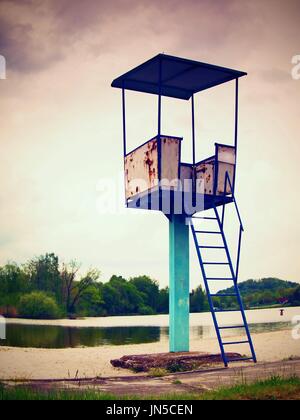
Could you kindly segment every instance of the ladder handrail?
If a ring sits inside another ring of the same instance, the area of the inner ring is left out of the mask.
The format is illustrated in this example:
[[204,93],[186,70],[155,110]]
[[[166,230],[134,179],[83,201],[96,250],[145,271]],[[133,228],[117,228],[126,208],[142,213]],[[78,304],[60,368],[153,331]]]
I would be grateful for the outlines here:
[[[228,171],[226,171],[225,176],[225,181],[224,196],[226,196],[227,188],[227,182],[228,182],[231,192],[231,193],[240,225],[239,231],[239,235],[237,253],[235,272],[235,278],[237,283],[238,279],[239,269],[240,259],[241,247],[242,235],[244,231],[244,228],[239,209],[236,201],[232,184],[229,176]],[[222,217],[222,221],[221,224],[223,229],[224,224],[225,208],[225,202],[223,205]]]
[[[229,171],[226,171],[225,178],[225,182],[224,195],[226,195],[227,187],[227,181],[228,181],[231,192],[231,193],[235,207],[236,211],[240,224],[242,231],[244,231],[244,228],[240,213],[238,206],[236,202],[233,188],[228,172]],[[225,204],[224,205],[225,207]]]

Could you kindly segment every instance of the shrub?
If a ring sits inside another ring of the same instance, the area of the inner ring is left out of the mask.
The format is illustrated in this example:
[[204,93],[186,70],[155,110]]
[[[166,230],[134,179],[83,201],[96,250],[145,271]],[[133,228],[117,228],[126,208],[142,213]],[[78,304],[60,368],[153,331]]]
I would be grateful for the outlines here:
[[21,316],[25,318],[40,319],[55,319],[59,318],[60,313],[59,308],[54,298],[50,296],[43,292],[34,292],[25,295],[20,299],[19,306],[19,312]]

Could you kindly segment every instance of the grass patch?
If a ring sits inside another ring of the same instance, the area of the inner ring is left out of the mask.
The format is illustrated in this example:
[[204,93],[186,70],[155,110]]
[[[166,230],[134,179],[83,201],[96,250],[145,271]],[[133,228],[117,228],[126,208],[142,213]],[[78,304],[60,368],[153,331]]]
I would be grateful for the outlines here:
[[282,361],[296,361],[300,360],[300,357],[298,356],[296,356],[292,355],[288,357],[283,359]]
[[220,388],[219,390],[202,393],[189,393],[175,394],[145,397],[134,396],[118,397],[111,394],[104,393],[93,390],[79,391],[61,391],[57,390],[45,391],[39,391],[28,388],[22,386],[10,388],[5,387],[0,384],[0,400],[107,400],[157,400],[217,400],[300,400],[300,378],[294,377],[285,379],[278,377],[272,377],[270,379],[249,384],[236,385],[232,387]]
[[183,383],[179,380],[174,380],[172,383],[172,384],[177,385],[179,385]]
[[150,368],[148,372],[148,376],[155,377],[162,377],[168,375],[170,373],[167,369],[161,368]]
[[300,400],[300,378],[296,377],[287,378],[287,379],[279,377],[273,377],[267,380],[260,381],[250,384],[244,384],[238,385],[228,388],[220,388],[219,390],[205,393],[201,399],[208,400]]
[[62,391],[58,390],[44,391],[39,391],[31,389],[26,387],[20,386],[12,388],[7,388],[0,385],[0,400],[12,400],[14,401],[19,400],[23,401],[30,400],[36,401],[69,400],[67,401],[78,400],[106,400],[106,401],[119,399],[111,394],[101,393],[91,390],[83,391],[67,391],[69,390]]

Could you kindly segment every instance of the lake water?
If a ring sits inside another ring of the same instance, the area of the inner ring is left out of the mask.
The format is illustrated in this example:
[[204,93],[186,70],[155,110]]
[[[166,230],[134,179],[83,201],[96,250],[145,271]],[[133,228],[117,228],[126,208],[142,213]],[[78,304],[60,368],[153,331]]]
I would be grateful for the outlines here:
[[[60,348],[91,347],[107,345],[117,345],[151,343],[159,342],[168,340],[168,316],[164,315],[154,316],[112,317],[104,318],[90,318],[79,320],[40,321],[20,320],[8,320],[6,332],[6,340],[0,340],[0,346],[39,348]],[[292,320],[294,316],[300,315],[300,308],[286,308],[284,316],[280,316],[279,308],[263,310],[247,311],[247,316],[252,333],[266,332],[292,328]],[[190,331],[191,339],[206,339],[216,337],[209,312],[201,314],[191,314],[190,322],[191,326]],[[222,314],[222,325],[241,325],[240,315],[236,313]],[[223,336],[242,335],[244,330],[225,330]]]

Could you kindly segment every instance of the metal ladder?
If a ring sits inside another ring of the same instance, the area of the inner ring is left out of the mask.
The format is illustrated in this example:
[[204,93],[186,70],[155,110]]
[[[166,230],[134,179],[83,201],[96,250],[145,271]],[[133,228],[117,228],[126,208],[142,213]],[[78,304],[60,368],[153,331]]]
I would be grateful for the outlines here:
[[[234,196],[233,191],[232,198],[236,209],[240,225],[237,260],[236,265],[236,269],[234,269],[227,242],[224,229],[225,204],[223,205],[222,216],[221,218],[215,205],[213,208],[215,217],[206,217],[194,215],[191,219],[191,228],[203,278],[208,299],[209,305],[221,352],[222,358],[226,368],[229,363],[242,361],[253,360],[256,364],[257,360],[249,328],[246,317],[242,299],[238,285],[238,274],[242,233],[244,230],[240,215]],[[251,357],[244,357],[228,359],[224,347],[236,344],[249,344],[251,352]],[[217,316],[218,312],[240,312],[243,324],[231,326],[224,326],[220,325]],[[211,282],[216,281],[233,281],[234,293],[218,294],[211,293]],[[222,330],[239,329],[245,329],[247,340],[243,341],[223,341],[222,334]],[[216,309],[213,300],[214,296],[222,299],[224,297],[237,297],[238,309]],[[203,249],[224,249],[226,256],[226,261],[205,261],[203,257]],[[206,270],[206,266],[219,266],[221,265],[228,266],[230,271],[230,277],[207,277]],[[215,231],[207,230],[197,230],[194,225],[194,219],[211,220],[216,220],[219,229]],[[220,236],[222,241],[221,245],[208,245],[199,240],[201,235],[209,235]],[[232,187],[229,177],[226,176],[225,191],[228,182],[232,191]]]

